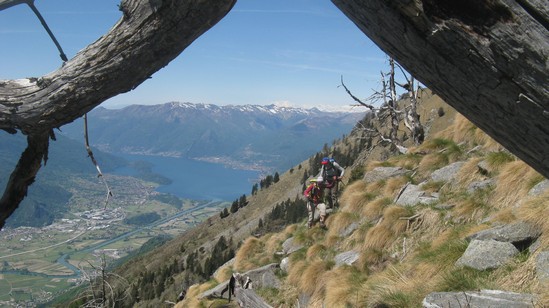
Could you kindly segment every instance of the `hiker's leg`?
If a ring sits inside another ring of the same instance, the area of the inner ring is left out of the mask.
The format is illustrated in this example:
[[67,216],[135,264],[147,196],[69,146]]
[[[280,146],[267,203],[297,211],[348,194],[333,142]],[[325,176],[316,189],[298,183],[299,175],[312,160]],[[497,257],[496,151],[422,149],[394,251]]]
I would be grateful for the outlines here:
[[332,208],[339,207],[338,194],[338,183],[339,182],[335,181],[334,185],[331,189],[331,196]]
[[313,223],[314,215],[315,205],[310,201],[307,202],[308,218],[308,228],[311,228]]
[[320,221],[320,227],[323,228],[325,227],[326,211],[326,204],[322,203],[319,203],[317,206],[319,211]]
[[333,209],[334,206],[333,201],[333,186],[331,187],[326,189],[327,196],[326,200],[328,204],[327,205],[328,208]]

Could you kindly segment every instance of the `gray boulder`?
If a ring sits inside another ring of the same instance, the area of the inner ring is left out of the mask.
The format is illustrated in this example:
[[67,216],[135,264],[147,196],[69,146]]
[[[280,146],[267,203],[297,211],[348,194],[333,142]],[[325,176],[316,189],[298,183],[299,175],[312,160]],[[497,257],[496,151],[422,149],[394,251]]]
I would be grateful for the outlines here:
[[337,267],[341,266],[345,264],[347,265],[351,265],[358,260],[360,255],[358,252],[354,251],[348,251],[339,254],[335,256],[334,260],[335,262],[335,267]]
[[302,244],[295,243],[294,238],[295,237],[289,237],[282,245],[283,253],[286,255],[290,254],[304,247]]
[[520,246],[524,244],[527,246],[536,240],[541,234],[541,232],[531,224],[524,222],[520,222],[511,224],[499,226],[478,232],[466,238],[468,240],[494,240],[502,242],[508,242],[513,244],[516,246]]
[[441,168],[435,171],[431,174],[431,179],[434,181],[439,182],[452,183],[456,178],[457,174],[461,168],[463,166],[464,162],[456,162]]
[[259,268],[248,271],[243,274],[250,278],[252,282],[253,288],[262,288],[269,287],[278,288],[280,285],[280,280],[276,277],[275,272],[279,268],[279,264],[275,263],[272,263]]
[[370,171],[365,173],[363,177],[363,181],[368,182],[366,183],[375,182],[380,180],[384,180],[388,178],[399,176],[406,174],[406,173],[410,171],[401,167],[377,167]]
[[432,204],[438,202],[438,195],[431,195],[421,189],[419,185],[407,184],[404,189],[395,201],[396,204],[404,206],[413,206],[417,204]]
[[537,257],[536,258],[536,274],[539,280],[545,282],[549,282],[549,251],[544,251],[540,253],[539,253]]
[[457,307],[480,308],[494,307],[503,308],[519,308],[536,307],[535,305],[536,297],[530,294],[518,293],[495,290],[482,290],[480,291],[450,292],[436,292],[428,294],[423,301],[423,307],[428,308],[452,308]]
[[488,179],[486,180],[477,182],[473,182],[468,186],[467,191],[470,195],[471,194],[478,190],[489,188],[489,187],[494,185],[495,184],[495,180],[493,179]]
[[355,222],[352,223],[340,232],[339,236],[345,238],[349,236],[359,227],[359,223]]
[[528,193],[528,195],[533,196],[537,196],[549,189],[549,180],[547,179],[546,179],[541,182],[535,185]]
[[473,240],[469,245],[463,255],[457,260],[455,265],[459,267],[467,266],[479,270],[493,269],[501,266],[508,262],[510,258],[519,253],[518,249],[511,243],[492,240],[486,240],[482,241],[478,240]]

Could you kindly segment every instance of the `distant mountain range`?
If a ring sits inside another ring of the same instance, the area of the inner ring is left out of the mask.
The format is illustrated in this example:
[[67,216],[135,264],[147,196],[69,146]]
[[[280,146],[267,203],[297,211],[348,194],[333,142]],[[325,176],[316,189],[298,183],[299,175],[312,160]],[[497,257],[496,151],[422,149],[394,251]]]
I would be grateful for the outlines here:
[[[325,143],[329,143],[349,132],[356,122],[363,117],[365,113],[337,112],[322,111],[316,108],[308,109],[284,107],[274,105],[262,106],[258,105],[224,106],[172,102],[158,105],[133,105],[120,109],[97,108],[88,114],[89,137],[92,146],[105,152],[183,157],[222,163],[244,169],[263,169],[284,171],[322,148]],[[77,140],[83,140],[83,125],[81,119],[62,127],[62,134]]]

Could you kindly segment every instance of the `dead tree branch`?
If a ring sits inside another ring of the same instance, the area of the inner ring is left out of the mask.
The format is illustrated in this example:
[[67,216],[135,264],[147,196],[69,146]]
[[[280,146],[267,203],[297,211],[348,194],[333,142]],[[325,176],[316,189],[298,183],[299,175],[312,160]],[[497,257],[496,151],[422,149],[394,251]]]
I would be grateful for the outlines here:
[[87,114],[85,114],[84,117],[84,129],[85,145],[88,155],[95,166],[98,172],[98,176],[102,181],[106,187],[107,193],[104,207],[106,208],[107,205],[110,197],[113,196],[112,192],[109,187],[106,181],[94,156],[90,146],[89,144],[88,131],[87,118]]
[[[0,129],[13,133],[20,131],[27,136],[28,145],[12,175],[0,203],[0,227],[4,226],[6,220],[18,206],[25,196],[39,169],[41,160],[47,156],[49,132],[82,116],[107,99],[134,89],[175,58],[196,39],[223,18],[234,6],[237,0],[163,0],[160,4],[153,6],[149,0],[123,0],[119,6],[123,16],[109,32],[84,49],[58,69],[42,77],[0,81]],[[31,1],[5,0],[0,2],[0,9]]]

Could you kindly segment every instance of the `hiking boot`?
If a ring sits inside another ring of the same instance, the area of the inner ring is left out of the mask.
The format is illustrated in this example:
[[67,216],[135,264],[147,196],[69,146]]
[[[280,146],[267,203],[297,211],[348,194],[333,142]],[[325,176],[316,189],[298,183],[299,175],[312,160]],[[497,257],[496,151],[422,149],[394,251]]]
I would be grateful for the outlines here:
[[310,229],[312,228],[312,224],[310,221],[307,225],[309,230]]
[[326,230],[327,230],[327,229],[326,225],[322,222],[320,224],[320,228]]

